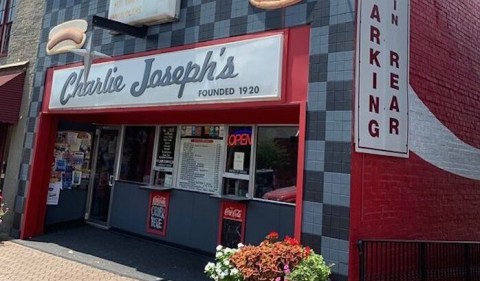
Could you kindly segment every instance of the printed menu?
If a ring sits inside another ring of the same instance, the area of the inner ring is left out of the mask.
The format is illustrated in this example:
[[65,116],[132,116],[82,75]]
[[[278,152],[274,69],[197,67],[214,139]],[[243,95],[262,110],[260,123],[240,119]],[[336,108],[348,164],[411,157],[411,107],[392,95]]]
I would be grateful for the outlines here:
[[168,172],[172,172],[173,168],[175,148],[176,137],[177,127],[172,126],[170,127],[162,127],[159,140],[158,151],[156,161],[156,167],[161,171]]
[[219,187],[220,163],[223,141],[216,139],[186,138],[181,138],[181,149],[179,165],[179,173],[178,186],[181,188],[204,192],[215,193],[219,192]]

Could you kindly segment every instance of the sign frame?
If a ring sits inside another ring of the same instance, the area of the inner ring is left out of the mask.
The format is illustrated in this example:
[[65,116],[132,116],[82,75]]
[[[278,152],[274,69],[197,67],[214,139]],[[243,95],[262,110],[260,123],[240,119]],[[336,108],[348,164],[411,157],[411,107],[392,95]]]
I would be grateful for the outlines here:
[[[355,101],[354,140],[356,152],[404,158],[409,158],[409,107],[408,95],[409,87],[410,5],[410,0],[401,1],[393,0],[382,1],[378,0],[359,0],[357,15],[357,30],[355,68]],[[399,28],[400,36],[393,31],[394,28]],[[402,37],[396,41],[395,37]],[[390,23],[393,27],[389,28]]]
[[[224,200],[221,204],[220,210],[219,219],[218,240],[216,244],[221,245],[223,232],[224,220],[230,220],[239,222],[242,224],[241,227],[240,239],[239,243],[244,243],[245,239],[245,234],[247,214],[247,204],[240,202],[228,200]],[[241,214],[239,218],[230,218],[226,216],[226,210],[233,209],[234,214],[236,210],[240,210]],[[231,245],[235,247],[238,245]],[[222,246],[227,246],[226,244]]]
[[[166,236],[166,234],[168,223],[168,214],[170,199],[170,192],[166,191],[152,191],[150,193],[146,219],[146,229],[147,233],[153,234],[161,236]],[[163,226],[161,230],[158,230],[151,227],[151,219],[153,204],[155,202],[153,202],[155,198],[159,198],[159,200],[163,200],[164,202],[164,206],[160,206],[164,208],[164,215],[163,222],[162,226]]]
[[[285,56],[285,33],[273,33],[268,35],[256,36],[238,40],[219,41],[196,48],[175,49],[164,52],[147,52],[139,56],[128,56],[114,60],[105,60],[91,66],[87,84],[83,86],[83,66],[64,67],[53,69],[50,82],[54,86],[48,87],[49,93],[46,102],[46,110],[50,112],[63,112],[69,110],[105,110],[193,104],[214,104],[224,102],[235,103],[253,101],[282,101],[285,83],[283,80],[286,61]],[[211,65],[216,64],[216,68],[212,71]],[[251,48],[255,48],[256,52],[252,54]],[[262,79],[267,75],[270,79]]]

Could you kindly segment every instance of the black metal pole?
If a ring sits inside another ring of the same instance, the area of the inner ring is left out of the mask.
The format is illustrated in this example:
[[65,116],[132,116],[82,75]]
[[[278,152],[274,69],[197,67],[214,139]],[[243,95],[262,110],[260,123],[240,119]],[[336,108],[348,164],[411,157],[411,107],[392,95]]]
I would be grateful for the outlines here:
[[360,240],[357,242],[357,246],[359,251],[359,267],[360,281],[365,281],[365,265],[364,248],[364,244],[362,240]]

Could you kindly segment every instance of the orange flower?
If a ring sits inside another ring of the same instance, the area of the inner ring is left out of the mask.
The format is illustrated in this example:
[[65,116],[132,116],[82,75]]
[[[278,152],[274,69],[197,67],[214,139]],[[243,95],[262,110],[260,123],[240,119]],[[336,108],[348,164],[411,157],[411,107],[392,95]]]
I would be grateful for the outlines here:
[[278,232],[273,231],[269,233],[266,237],[267,240],[274,240],[278,239],[279,235]]
[[284,240],[286,243],[292,246],[300,245],[299,244],[299,242],[294,238],[287,236],[286,236]]
[[308,257],[309,256],[311,252],[311,248],[307,246],[308,247],[303,248],[305,249],[305,256]]

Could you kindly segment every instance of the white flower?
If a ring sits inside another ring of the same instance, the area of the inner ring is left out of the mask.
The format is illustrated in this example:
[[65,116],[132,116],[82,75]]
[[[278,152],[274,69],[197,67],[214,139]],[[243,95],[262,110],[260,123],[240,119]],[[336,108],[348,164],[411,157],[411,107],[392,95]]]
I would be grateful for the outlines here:
[[239,273],[238,269],[234,268],[231,270],[231,274],[234,275],[235,275]]
[[223,249],[223,246],[222,245],[218,245],[216,248],[216,251],[219,251]]
[[214,268],[215,266],[215,264],[211,262],[208,262],[206,266],[205,267],[205,271],[208,271]]
[[245,247],[244,246],[244,244],[240,243],[238,243],[237,248]]

